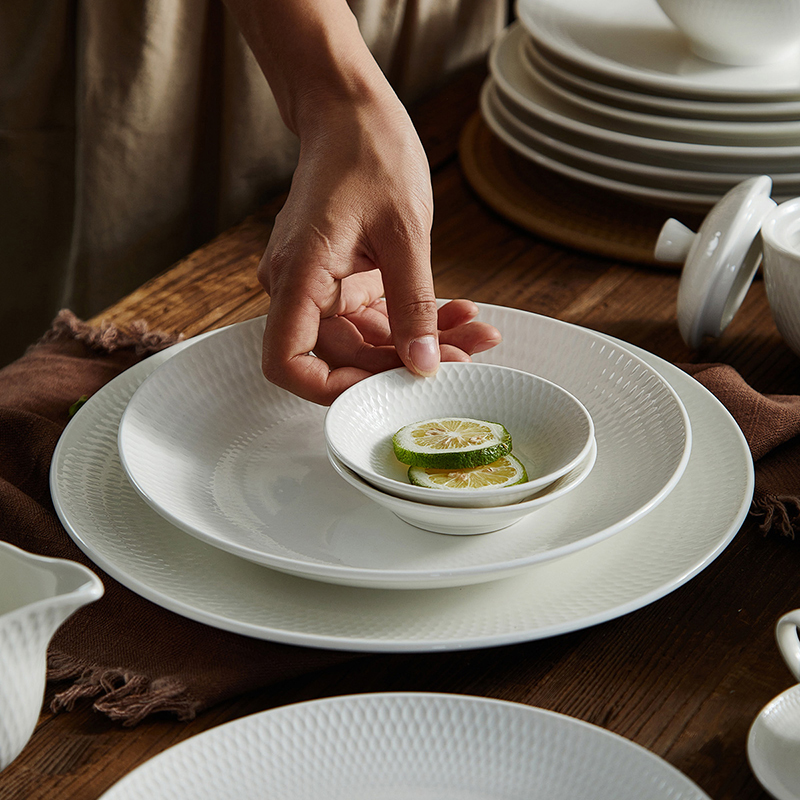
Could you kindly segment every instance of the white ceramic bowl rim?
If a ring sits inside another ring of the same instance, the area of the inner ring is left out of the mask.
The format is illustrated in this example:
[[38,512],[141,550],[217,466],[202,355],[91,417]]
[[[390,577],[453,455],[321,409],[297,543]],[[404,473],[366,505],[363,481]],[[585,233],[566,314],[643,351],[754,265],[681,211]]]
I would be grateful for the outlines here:
[[[431,489],[415,486],[378,473],[367,465],[355,462],[346,451],[337,445],[337,428],[338,418],[344,406],[358,394],[363,394],[374,383],[392,380],[392,376],[409,374],[405,367],[377,374],[363,380],[341,395],[331,406],[326,415],[324,426],[326,443],[337,458],[360,477],[383,488],[396,486],[401,487],[406,497],[418,497],[423,501],[434,491],[442,496],[449,495],[462,498],[499,498],[519,494],[521,490],[537,491],[537,486],[542,488],[568,472],[584,460],[590,452],[595,436],[594,423],[584,404],[564,388],[539,376],[517,369],[479,362],[450,362],[441,364],[440,371],[480,370],[489,374],[500,372],[525,376],[533,382],[546,386],[563,398],[576,413],[585,421],[586,435],[580,447],[576,447],[557,469],[530,479],[527,483],[495,489],[465,490]],[[384,435],[391,436],[396,430],[387,428]],[[414,422],[415,418],[409,418],[398,427]],[[505,424],[503,419],[492,420]],[[468,416],[468,414],[456,414],[456,416]]]

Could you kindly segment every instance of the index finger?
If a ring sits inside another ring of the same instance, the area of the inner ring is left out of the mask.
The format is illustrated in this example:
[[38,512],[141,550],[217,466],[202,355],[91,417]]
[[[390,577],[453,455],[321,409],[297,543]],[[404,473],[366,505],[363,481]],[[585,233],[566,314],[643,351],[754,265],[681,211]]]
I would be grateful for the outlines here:
[[304,290],[302,282],[286,290],[281,290],[272,300],[263,338],[262,361],[262,370],[266,378],[275,384],[305,399],[327,406],[343,391],[371,373],[354,367],[342,367],[332,370],[324,360],[311,354],[319,333],[320,311],[309,292]]

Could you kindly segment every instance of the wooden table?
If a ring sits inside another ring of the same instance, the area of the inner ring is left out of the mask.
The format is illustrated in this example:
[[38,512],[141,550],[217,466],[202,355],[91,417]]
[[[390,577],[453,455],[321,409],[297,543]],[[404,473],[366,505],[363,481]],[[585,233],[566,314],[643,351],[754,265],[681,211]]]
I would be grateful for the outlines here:
[[[44,710],[32,740],[17,761],[0,775],[0,799],[91,800],[140,763],[181,740],[242,715],[301,700],[355,692],[411,690],[454,692],[511,700],[561,712],[604,727],[637,742],[673,764],[716,800],[767,798],[746,764],[747,730],[763,704],[794,683],[774,644],[773,627],[780,614],[800,605],[800,543],[762,534],[750,518],[727,550],[700,575],[666,597],[624,617],[585,630],[536,642],[475,651],[416,655],[378,655],[251,694],[213,708],[187,724],[162,716],[125,730],[85,707],[59,716]],[[674,322],[679,273],[600,259],[548,243],[511,226],[478,201],[462,177],[455,153],[458,132],[474,106],[481,74],[474,71],[417,110],[416,121],[433,165],[436,217],[433,233],[433,265],[439,297],[460,296],[534,311],[620,337],[673,361],[721,361],[733,364],[759,391],[800,394],[798,360],[780,340],[772,322],[762,282],[757,280],[721,342],[695,355],[683,345]],[[266,312],[269,303],[255,281],[255,270],[281,198],[106,311],[101,317],[123,323],[144,318],[154,327],[191,335]]]

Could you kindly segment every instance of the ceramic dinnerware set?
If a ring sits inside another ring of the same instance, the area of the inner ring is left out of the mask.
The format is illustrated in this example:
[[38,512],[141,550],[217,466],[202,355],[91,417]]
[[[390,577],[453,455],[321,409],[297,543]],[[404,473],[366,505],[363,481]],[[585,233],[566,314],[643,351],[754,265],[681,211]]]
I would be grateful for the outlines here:
[[[442,536],[409,524],[342,477],[329,460],[325,410],[266,383],[260,370],[263,317],[185,341],[132,367],[95,394],[68,425],[52,458],[51,485],[56,511],[76,544],[113,578],[165,608],[225,630],[283,643],[366,652],[420,652],[491,646],[550,636],[623,615],[672,591],[710,564],[738,532],[753,495],[752,459],[738,426],[714,397],[684,373],[651,354],[580,327],[514,309],[482,305],[480,318],[503,331],[503,344],[466,365],[443,366],[441,386],[467,386],[477,397],[502,375],[513,383],[512,404],[456,409],[499,414],[514,431],[529,415],[517,409],[529,389],[543,399],[547,417],[585,420],[580,437],[564,439],[560,455],[538,474],[522,428],[513,450],[532,462],[532,482],[595,460],[578,485],[505,529],[476,536]],[[227,797],[231,786],[265,787],[291,798],[305,796],[306,779],[346,796],[377,796],[400,770],[412,796],[420,796],[436,778],[437,793],[500,790],[508,797],[526,797],[543,758],[556,786],[592,787],[593,796],[604,800],[628,795],[706,800],[697,787],[655,755],[594,726],[532,708],[476,698],[403,694],[336,698],[281,708],[224,725],[155,757],[108,791],[109,800],[152,796],[154,786],[180,786],[175,797]],[[392,756],[385,764],[359,756],[376,748]],[[239,753],[235,783],[223,753]],[[468,369],[472,377],[448,384],[451,375]],[[358,457],[354,465],[367,475],[371,463]],[[374,424],[365,409],[361,426]]]
[[[778,202],[800,194],[800,57],[796,46],[800,25],[783,26],[794,38],[781,50],[774,30],[764,33],[775,44],[751,57],[759,63],[721,64],[696,55],[701,48],[686,34],[687,22],[672,8],[671,15],[685,26],[682,32],[655,0],[517,0],[517,21],[500,36],[489,57],[490,75],[482,89],[481,112],[489,127],[507,146],[530,161],[576,181],[655,204],[695,211],[706,211],[732,187],[750,176],[769,174]],[[757,25],[746,18],[753,13],[770,20],[770,10],[757,3],[713,4],[685,3],[688,13],[715,6],[717,17],[740,23],[738,29],[751,32],[743,40],[758,44]],[[795,0],[774,0],[776,5],[793,6],[787,13],[798,15]],[[765,63],[757,61],[772,54],[781,58]],[[705,26],[705,30],[723,33],[722,26]]]
[[[243,558],[304,577],[353,585],[430,587],[496,579],[530,565],[582,549],[619,530],[667,495],[682,474],[691,450],[691,428],[684,407],[669,385],[638,359],[588,338],[565,359],[563,330],[555,328],[540,364],[561,363],[554,380],[537,372],[484,363],[443,364],[437,377],[422,379],[401,368],[366,379],[343,394],[327,411],[267,382],[259,369],[263,318],[214,335],[182,351],[147,378],[130,399],[119,423],[118,446],[121,464],[134,489],[158,514],[193,536]],[[526,464],[529,479],[515,486],[481,489],[434,489],[411,485],[392,448],[392,434],[409,423],[445,416],[466,417],[503,424],[512,435],[514,454]],[[437,540],[430,530],[454,534],[496,532],[469,549]],[[621,485],[613,490],[591,479],[595,467],[613,466]],[[495,535],[517,521],[505,545]],[[569,525],[570,509],[582,524]],[[398,547],[407,548],[406,559],[397,557]]]

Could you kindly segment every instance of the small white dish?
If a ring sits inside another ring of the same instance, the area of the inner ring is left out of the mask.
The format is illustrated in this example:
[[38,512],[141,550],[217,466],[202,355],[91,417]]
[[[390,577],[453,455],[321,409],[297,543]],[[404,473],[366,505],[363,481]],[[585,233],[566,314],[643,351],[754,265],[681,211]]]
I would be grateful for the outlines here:
[[517,14],[541,51],[568,64],[573,71],[582,71],[607,84],[646,90],[664,96],[730,101],[795,100],[800,96],[800,61],[797,57],[774,64],[723,68],[692,53],[684,36],[666,16],[655,2],[634,0],[517,0]]
[[576,800],[711,800],[676,768],[643,747],[598,726],[557,713],[517,703],[468,696],[428,693],[381,693],[334,697],[285,706],[223,724],[170,748],[135,769],[104,793],[101,800],[240,800],[250,798],[372,800],[529,800],[533,786],[538,797]]
[[[591,547],[527,568],[520,576],[478,585],[431,591],[378,591],[310,581],[265,568],[184,533],[148,506],[131,486],[122,468],[117,445],[120,417],[143,380],[163,364],[217,336],[228,350],[255,321],[184,341],[135,365],[98,391],[68,425],[54,452],[50,476],[54,507],[72,539],[104,571],[141,596],[180,615],[225,631],[288,644],[361,652],[411,652],[450,651],[525,642],[574,631],[620,617],[669,594],[705,569],[731,542],[750,510],[754,481],[751,453],[738,425],[714,396],[681,369],[634,346],[632,352],[676,389],[696,429],[686,471],[672,490],[668,485],[643,508],[632,511],[629,487],[636,484],[635,497],[650,479],[651,455],[661,450],[646,424],[631,438],[632,427],[619,410],[629,405],[625,394],[608,397],[618,368],[631,355],[622,343],[581,327],[516,309],[480,304],[481,318],[504,332],[502,345],[476,357],[546,374],[556,382],[569,380],[576,394],[599,382],[606,390],[590,401],[597,428],[598,462],[585,482],[574,491],[586,495],[581,504],[553,504],[536,513],[538,535],[550,524],[550,541],[596,536]],[[457,546],[444,566],[458,569],[472,549],[490,544],[494,560],[515,558],[514,547],[531,547],[525,521],[491,537],[436,537],[418,530],[416,540],[430,546]],[[343,537],[328,529],[317,533],[334,557],[341,557],[340,543],[351,539],[353,519],[378,535],[393,523],[407,532],[415,531],[350,489],[328,468],[340,489],[371,508],[368,517],[358,509],[341,524]],[[587,358],[593,350],[607,359],[599,379],[584,360],[582,372],[569,369],[575,357]],[[295,513],[293,534],[309,535]],[[531,347],[530,342],[548,343],[547,350]],[[639,435],[646,437],[641,453],[636,445]],[[370,556],[368,548],[359,548],[357,557]],[[419,569],[419,552],[408,566]],[[601,529],[613,523],[613,536]],[[631,376],[641,389],[642,375]]]
[[[344,480],[374,502],[390,510],[395,516],[414,527],[437,533],[461,536],[489,533],[506,528],[556,500],[563,497],[582,483],[588,476],[596,461],[597,449],[594,441],[590,452],[581,463],[528,500],[509,505],[481,508],[467,508],[439,506],[416,502],[392,495],[375,488],[345,466],[332,452],[328,451],[328,457],[332,466]],[[535,521],[530,533],[535,536]],[[546,556],[553,556],[552,552]]]
[[[517,503],[530,497],[584,461],[594,443],[594,424],[585,406],[573,395],[561,387],[531,373],[491,364],[451,362],[442,364],[434,377],[422,378],[403,368],[380,373],[361,381],[340,395],[330,407],[325,418],[324,430],[326,445],[342,463],[369,483],[391,494],[421,503],[437,505],[479,508]],[[431,489],[410,484],[407,475],[409,467],[395,458],[392,441],[395,432],[412,423],[441,417],[463,417],[500,423],[511,433],[513,453],[525,466],[529,479],[524,483],[502,488],[472,489]]]
[[[778,696],[765,706],[756,718],[750,729],[747,744],[748,759],[752,770],[763,787],[778,800],[800,800],[800,685],[795,685]],[[800,608],[784,615],[778,622],[776,628],[776,637],[783,658],[796,679],[800,681],[800,642],[798,638],[798,626],[800,622]]]

